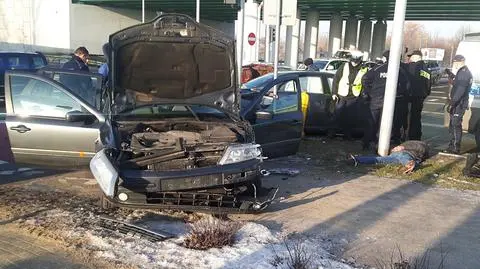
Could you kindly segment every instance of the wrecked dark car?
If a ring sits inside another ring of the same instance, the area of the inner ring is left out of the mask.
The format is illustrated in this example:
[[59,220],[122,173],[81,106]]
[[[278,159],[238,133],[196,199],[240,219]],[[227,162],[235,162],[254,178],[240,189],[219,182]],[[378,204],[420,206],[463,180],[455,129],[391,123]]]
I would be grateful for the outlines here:
[[176,14],[163,14],[151,22],[127,28],[111,35],[109,41],[111,52],[109,59],[110,118],[100,130],[100,139],[97,146],[99,151],[90,162],[90,167],[104,194],[103,203],[104,207],[115,205],[134,207],[227,212],[257,212],[266,208],[275,196],[277,189],[266,190],[261,188],[261,173],[262,153],[260,145],[255,143],[254,131],[250,124],[240,118],[239,91],[236,85],[234,42],[222,33],[196,22],[187,16]]

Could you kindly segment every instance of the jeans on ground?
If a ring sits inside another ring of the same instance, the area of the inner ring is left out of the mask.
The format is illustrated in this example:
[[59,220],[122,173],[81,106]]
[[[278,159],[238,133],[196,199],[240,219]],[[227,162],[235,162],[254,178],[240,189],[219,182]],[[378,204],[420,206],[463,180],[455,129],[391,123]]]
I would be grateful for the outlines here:
[[[387,156],[384,157],[380,156],[356,156],[355,159],[356,159],[358,163],[365,164],[401,164],[404,166],[410,161],[414,160],[414,158],[409,154],[405,152],[395,152]],[[419,164],[415,163],[415,167]]]

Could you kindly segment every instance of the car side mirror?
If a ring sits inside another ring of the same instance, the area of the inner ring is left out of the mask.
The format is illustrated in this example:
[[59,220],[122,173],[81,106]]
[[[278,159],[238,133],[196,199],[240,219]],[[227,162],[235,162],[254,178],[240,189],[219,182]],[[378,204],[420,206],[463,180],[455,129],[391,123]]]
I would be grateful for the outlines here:
[[273,117],[272,113],[264,111],[258,111],[257,110],[256,115],[257,120],[271,120]]
[[68,122],[85,122],[91,119],[93,115],[92,115],[79,111],[76,110],[74,111],[67,112],[65,117]]
[[330,66],[327,67],[326,70],[334,70],[334,67],[330,65]]

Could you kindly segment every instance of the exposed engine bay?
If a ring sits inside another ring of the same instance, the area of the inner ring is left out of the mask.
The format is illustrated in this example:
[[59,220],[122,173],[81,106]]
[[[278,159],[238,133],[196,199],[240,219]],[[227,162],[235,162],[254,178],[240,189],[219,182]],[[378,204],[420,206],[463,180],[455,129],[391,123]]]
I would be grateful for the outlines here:
[[247,140],[245,130],[237,125],[232,123],[180,121],[165,121],[161,122],[151,122],[147,124],[127,122],[120,122],[118,129],[121,140],[121,155],[119,159],[120,168],[160,171],[186,170],[217,165],[222,157],[226,147],[234,143],[243,143]]

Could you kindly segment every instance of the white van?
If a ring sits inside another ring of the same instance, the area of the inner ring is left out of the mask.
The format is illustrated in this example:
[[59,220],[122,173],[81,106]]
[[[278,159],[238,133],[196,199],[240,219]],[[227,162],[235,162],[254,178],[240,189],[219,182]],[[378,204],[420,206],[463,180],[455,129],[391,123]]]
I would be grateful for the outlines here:
[[[466,34],[464,40],[461,41],[456,51],[456,55],[463,55],[466,60],[466,64],[473,76],[473,83],[469,95],[469,109],[465,113],[462,124],[463,129],[468,132],[476,135],[475,136],[477,148],[480,148],[480,57],[477,55],[480,51],[480,33],[469,33],[471,34]],[[448,127],[449,115],[446,115],[445,120],[446,124]]]

